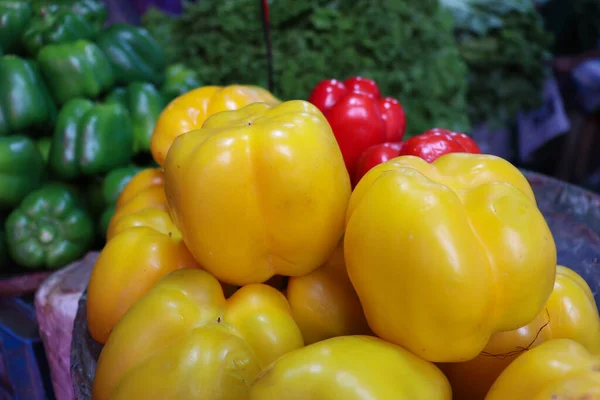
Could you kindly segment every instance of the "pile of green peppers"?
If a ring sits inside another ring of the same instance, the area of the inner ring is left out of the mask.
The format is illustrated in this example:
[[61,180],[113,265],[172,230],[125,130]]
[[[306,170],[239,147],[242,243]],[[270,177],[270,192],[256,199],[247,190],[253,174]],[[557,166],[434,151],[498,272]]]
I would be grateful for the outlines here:
[[180,65],[165,65],[164,53],[157,41],[144,28],[120,23],[106,26],[107,8],[102,0],[0,0],[0,272],[17,268],[56,269],[71,263],[91,250],[102,246],[106,229],[121,190],[138,171],[153,166],[150,154],[150,139],[158,116],[171,100],[201,84],[195,72]]

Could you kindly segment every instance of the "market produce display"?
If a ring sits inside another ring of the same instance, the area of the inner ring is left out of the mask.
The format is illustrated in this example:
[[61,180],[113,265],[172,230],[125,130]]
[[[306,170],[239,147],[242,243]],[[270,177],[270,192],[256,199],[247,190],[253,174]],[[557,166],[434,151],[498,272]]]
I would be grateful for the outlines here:
[[58,269],[96,250],[85,298],[86,340],[100,346],[91,395],[93,400],[150,398],[195,400],[340,399],[358,400],[547,399],[557,396],[600,397],[600,317],[591,286],[557,256],[559,245],[525,174],[503,158],[485,154],[467,134],[471,123],[487,122],[494,113],[503,124],[524,106],[533,106],[544,76],[545,34],[530,3],[487,5],[480,1],[331,1],[279,0],[270,4],[275,83],[265,90],[267,63],[256,1],[246,0],[186,2],[181,17],[147,14],[145,28],[122,23],[106,24],[107,8],[101,0],[0,0],[0,264],[30,269]]
[[[144,28],[126,24],[106,26],[107,6],[102,0],[56,0],[52,1],[0,0],[0,160],[0,197],[3,253],[2,273],[15,273],[36,269],[56,269],[71,263],[89,251],[102,247],[120,192],[136,172],[155,166],[150,151],[152,133],[161,112],[172,99],[202,85],[197,73],[180,64],[167,65],[159,43]],[[77,218],[65,213],[68,207],[82,214]],[[72,222],[73,233],[68,231]],[[69,236],[77,231],[77,237]]]
[[[463,132],[469,130],[467,93],[469,82],[469,71],[459,52],[453,33],[454,28],[451,16],[437,0],[418,1],[408,0],[279,0],[269,2],[270,28],[274,62],[274,95],[282,100],[307,99],[315,85],[327,78],[345,79],[355,74],[375,80],[384,95],[398,99],[408,114],[406,135],[410,136],[437,126]],[[268,87],[267,64],[260,9],[256,0],[182,2],[183,12],[177,17],[152,9],[143,16],[143,24],[163,45],[171,62],[181,63],[198,72],[205,83],[224,85],[242,83]]]
[[[600,372],[592,367],[600,362],[600,317],[590,288],[576,272],[557,264],[557,246],[527,179],[515,166],[498,157],[484,154],[466,134],[436,127],[403,141],[404,120],[410,120],[399,101],[382,99],[374,81],[357,76],[345,81],[325,80],[317,86],[309,100],[279,100],[262,88],[243,86],[202,86],[174,99],[161,114],[151,136],[151,151],[160,168],[141,169],[123,188],[109,224],[106,245],[93,268],[87,295],[87,325],[91,336],[103,346],[93,382],[93,399],[158,396],[167,399],[361,398],[363,392],[378,400],[406,399],[460,399],[531,398],[536,388],[580,395],[597,394]],[[560,361],[571,367],[577,377],[555,367]],[[355,157],[355,170],[348,169],[348,153]],[[353,190],[350,172],[357,177]]]

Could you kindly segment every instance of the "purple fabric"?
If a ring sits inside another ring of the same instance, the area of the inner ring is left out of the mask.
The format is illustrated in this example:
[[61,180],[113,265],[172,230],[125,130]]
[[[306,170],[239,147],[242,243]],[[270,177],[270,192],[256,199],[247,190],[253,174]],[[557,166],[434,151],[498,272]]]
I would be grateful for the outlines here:
[[471,135],[481,150],[485,154],[490,154],[510,160],[515,156],[511,142],[511,134],[510,129],[507,128],[498,130],[491,130],[486,124],[482,124],[471,131]]
[[575,84],[577,100],[585,112],[592,113],[600,109],[600,59],[593,59],[582,63],[575,68],[572,72],[572,77]]
[[539,109],[526,112],[520,112],[518,116],[518,127],[519,159],[525,162],[529,161],[534,152],[551,140],[569,131],[571,127],[569,118],[566,113],[561,95],[556,81],[554,77],[549,77],[546,82],[543,91],[544,103]]
[[175,14],[176,15],[182,13],[182,0],[130,0],[133,5],[140,16],[144,13],[147,9],[153,6],[171,14]]

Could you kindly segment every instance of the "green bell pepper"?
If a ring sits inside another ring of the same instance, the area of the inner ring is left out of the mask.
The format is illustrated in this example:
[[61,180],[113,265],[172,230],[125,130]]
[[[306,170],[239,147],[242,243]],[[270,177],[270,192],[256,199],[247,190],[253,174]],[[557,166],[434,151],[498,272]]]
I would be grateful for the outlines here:
[[18,205],[27,194],[41,186],[43,180],[45,169],[43,158],[38,149],[36,144],[31,138],[20,135],[14,135],[12,136],[0,137],[0,209],[5,210],[13,208]]
[[102,195],[105,205],[105,209],[100,218],[100,230],[103,236],[105,236],[111,219],[115,211],[115,206],[121,193],[124,188],[135,175],[143,169],[134,165],[130,165],[124,167],[118,168],[107,174],[104,179],[102,185]]
[[157,89],[150,83],[135,82],[130,84],[125,88],[118,88],[112,91],[105,99],[105,103],[109,104],[114,103],[120,104],[127,109],[132,120],[134,137],[134,153],[150,151],[150,143],[155,124],[165,105],[164,99]]
[[107,6],[103,0],[29,0],[35,13],[38,13],[44,9],[49,9],[53,11],[57,9],[67,9],[77,14],[82,16],[93,25],[96,30],[100,30],[106,21],[108,14]]
[[32,19],[30,24],[24,32],[21,39],[24,47],[29,54],[35,57],[43,46],[50,44],[56,44],[72,42],[81,39],[91,39],[95,33],[93,26],[86,20],[84,16],[77,14],[67,9],[57,8],[52,11],[49,9],[43,9],[39,15]]
[[51,146],[52,138],[50,137],[43,137],[39,139],[36,142],[37,147],[41,154],[45,164],[46,163],[47,163],[49,158],[50,146]]
[[116,81],[108,59],[99,47],[90,41],[79,40],[74,42],[49,45],[42,48],[38,54],[37,59],[43,75],[48,83],[53,96],[58,103],[62,105],[72,98],[79,97],[95,98],[112,87]]
[[35,63],[31,61],[12,55],[0,56],[0,136],[19,132],[36,133],[33,131],[49,131],[56,117],[56,107]]
[[0,0],[0,50],[5,54],[11,53],[17,50],[20,46],[20,38],[21,34],[28,24],[32,16],[32,9],[29,3],[25,1],[20,1]]
[[20,265],[31,268],[43,268],[56,269],[71,263],[84,255],[91,247],[94,237],[94,225],[92,220],[85,209],[72,192],[63,186],[57,185],[47,185],[27,195],[23,200],[19,207],[12,211],[5,222],[6,238],[10,256]]
[[202,84],[196,72],[182,64],[173,64],[166,67],[165,78],[161,86],[160,91],[167,103],[179,96],[195,88],[202,86]]
[[[67,3],[71,3],[69,8],[73,12],[84,17],[89,22],[96,33],[102,29],[108,16],[108,10],[106,4],[103,0],[78,0],[74,1],[70,0]],[[61,3],[59,0],[57,4]]]
[[87,176],[107,173],[114,168],[128,164],[133,154],[133,129],[127,110],[118,104],[95,104],[87,99],[75,98],[66,103],[61,110],[58,117],[50,149],[49,164],[51,171],[60,179],[70,180],[82,176]]
[[108,57],[116,75],[117,84],[124,85],[137,81],[147,81],[156,84],[160,84],[164,78],[165,68],[165,57],[162,48],[146,29],[122,23],[116,23],[103,30],[97,37],[96,42]]

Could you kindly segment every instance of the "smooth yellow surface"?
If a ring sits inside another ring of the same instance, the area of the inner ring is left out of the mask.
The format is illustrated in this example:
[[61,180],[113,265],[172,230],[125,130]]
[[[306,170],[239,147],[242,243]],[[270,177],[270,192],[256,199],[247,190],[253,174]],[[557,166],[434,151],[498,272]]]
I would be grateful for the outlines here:
[[157,186],[164,186],[164,175],[161,169],[155,168],[148,168],[136,173],[123,189],[120,194],[116,204],[116,208],[119,208],[136,196],[142,191],[150,187]]
[[183,268],[195,268],[199,267],[185,245],[181,235],[166,209],[163,173],[157,169],[147,169],[136,174],[123,190],[118,200],[115,213],[110,222],[107,234],[107,242],[93,268],[88,287],[87,300],[88,326],[91,336],[100,343],[105,343],[114,326],[131,306],[139,299],[159,280],[170,272]]
[[493,385],[485,400],[560,400],[564,399],[593,400],[600,399],[600,358],[591,355],[583,345],[569,339],[554,339],[524,353],[508,366]]
[[457,362],[472,359],[482,351],[493,333],[517,329],[529,323],[540,313],[552,290],[556,267],[556,249],[550,230],[536,205],[532,190],[523,175],[508,162],[495,156],[455,153],[443,156],[430,165],[419,157],[406,156],[393,159],[370,170],[361,180],[355,189],[348,208],[345,238],[345,258],[349,277],[361,301],[369,325],[375,334],[393,343],[403,346],[426,360],[437,362]]
[[274,107],[261,103],[252,104],[236,111],[229,111],[215,114],[206,121],[202,129],[186,133],[176,138],[165,162],[165,188],[170,211],[189,249],[203,267],[225,283],[239,285],[264,282],[274,275],[299,276],[309,273],[327,261],[343,234],[345,213],[350,194],[350,182],[339,147],[329,125],[321,112],[310,103],[298,100],[286,102]]
[[115,327],[100,355],[93,386],[93,400],[170,399],[193,400],[247,400],[248,387],[261,370],[283,354],[303,346],[302,336],[291,315],[288,303],[284,296],[274,288],[262,284],[248,285],[240,289],[226,301],[220,283],[207,272],[197,269],[186,269],[171,273],[157,284],[139,301],[133,306]]
[[439,366],[446,374],[451,384],[455,398],[463,400],[473,400],[482,399],[503,370],[516,358],[525,351],[552,339],[566,338],[571,339],[583,345],[593,354],[600,355],[600,319],[597,308],[589,286],[577,273],[564,266],[558,266],[553,291],[544,308],[532,322],[521,328],[511,331],[494,333],[483,352],[474,359],[466,362],[443,364]]
[[151,140],[151,151],[155,161],[162,167],[167,154],[175,138],[183,133],[200,128],[207,118],[215,113],[227,110],[235,110],[255,102],[263,102],[273,105],[280,103],[269,91],[256,86],[240,85],[232,85],[224,87],[214,86],[206,86],[195,89],[172,100],[162,112],[159,117],[155,126]]
[[138,300],[160,279],[172,271],[184,268],[198,268],[199,266],[187,249],[179,233],[165,210],[155,209],[148,209],[121,219],[123,224],[130,223],[130,227],[119,226],[124,229],[110,239],[102,250],[92,271],[88,287],[87,298],[88,327],[92,337],[100,343],[105,343],[114,326],[131,306]]
[[359,299],[347,275],[343,251],[343,242],[341,242],[327,263],[310,273],[299,277],[290,277],[286,293],[294,318],[301,330],[306,344],[310,344],[336,336],[366,334],[370,333]]
[[261,373],[251,388],[249,400],[421,400],[451,400],[450,386],[442,373],[435,365],[421,359],[404,349],[374,337],[364,336],[343,336],[325,340],[291,352],[283,356]]
[[600,318],[595,300],[590,288],[583,278],[574,271],[563,266],[558,266],[556,280],[553,291],[547,303],[546,308],[549,318],[549,334],[552,339],[563,338],[571,339],[583,345],[594,355],[600,356]]
[[[167,210],[167,206],[166,197],[164,189],[164,174],[158,169],[145,169],[136,174],[128,183],[124,188],[117,201],[115,208],[115,212],[110,221],[107,231],[107,241],[113,237],[126,226],[132,225],[132,221],[121,222],[123,218],[140,212],[144,210]],[[142,219],[146,220],[147,216]]]

